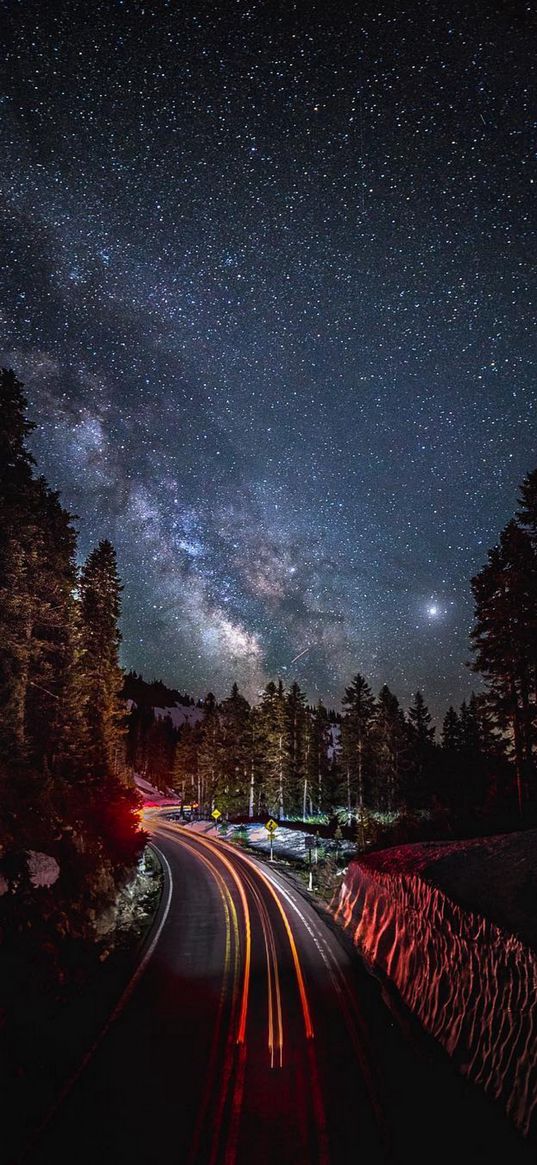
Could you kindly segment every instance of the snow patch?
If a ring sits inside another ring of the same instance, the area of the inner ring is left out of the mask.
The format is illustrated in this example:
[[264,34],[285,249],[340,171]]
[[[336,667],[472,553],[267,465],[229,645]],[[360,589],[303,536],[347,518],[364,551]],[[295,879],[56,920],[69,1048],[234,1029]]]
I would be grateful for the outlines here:
[[[197,832],[216,834],[227,840],[243,836],[248,845],[264,853],[270,853],[270,839],[264,824],[259,822],[235,823],[216,826],[205,821],[188,823],[188,828]],[[275,856],[286,857],[304,860],[307,855],[305,840],[306,836],[315,836],[315,825],[309,832],[288,828],[280,824],[273,836],[273,852]],[[338,845],[333,839],[319,838],[318,849],[318,857],[322,858],[328,853],[335,853]],[[346,857],[356,855],[356,845],[342,838],[339,844],[339,853]]]
[[175,729],[180,729],[184,724],[194,725],[200,722],[204,717],[204,709],[194,706],[175,705],[171,707],[161,708],[154,707],[153,711],[156,719],[170,719]]
[[50,888],[57,880],[60,873],[60,866],[53,856],[37,851],[30,850],[28,853],[28,871],[30,880],[35,887],[43,887]]

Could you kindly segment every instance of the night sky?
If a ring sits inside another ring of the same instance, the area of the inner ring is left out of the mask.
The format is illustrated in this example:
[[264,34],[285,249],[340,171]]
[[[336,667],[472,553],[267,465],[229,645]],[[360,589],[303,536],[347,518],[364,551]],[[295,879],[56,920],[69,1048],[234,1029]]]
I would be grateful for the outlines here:
[[388,681],[406,705],[418,686],[437,715],[477,684],[466,666],[472,603],[469,581],[515,508],[518,483],[536,465],[534,363],[535,17],[524,3],[247,3],[37,3],[3,3],[1,358],[23,379],[37,428],[32,445],[41,470],[79,519],[81,556],[102,536],[113,539],[124,584],[123,663],[199,695],[210,687],[222,696],[236,678],[249,696],[277,674],[334,705],[352,674],[360,669],[375,686]]

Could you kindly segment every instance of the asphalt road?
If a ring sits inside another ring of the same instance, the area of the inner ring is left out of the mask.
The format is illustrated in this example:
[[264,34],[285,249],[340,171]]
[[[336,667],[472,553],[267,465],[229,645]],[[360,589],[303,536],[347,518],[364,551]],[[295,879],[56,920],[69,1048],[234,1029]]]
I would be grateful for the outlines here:
[[460,1161],[527,1160],[526,1152],[501,1116],[427,1046],[417,1046],[410,1026],[405,1033],[383,1001],[379,986],[294,884],[279,870],[238,851],[213,836],[202,836],[155,817],[149,825],[166,873],[162,902],[144,960],[98,1043],[25,1159],[39,1165],[173,1161],[180,1165],[333,1165],[350,1162]]

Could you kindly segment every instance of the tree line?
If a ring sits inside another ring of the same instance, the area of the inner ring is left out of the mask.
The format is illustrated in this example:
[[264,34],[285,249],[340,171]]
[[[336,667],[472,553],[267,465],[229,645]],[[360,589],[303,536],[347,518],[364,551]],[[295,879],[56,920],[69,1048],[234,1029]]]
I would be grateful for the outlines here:
[[125,707],[120,695],[124,679],[119,663],[119,619],[121,592],[114,549],[105,538],[91,552],[79,570],[76,560],[77,538],[72,518],[43,477],[38,476],[26,443],[33,426],[28,420],[22,386],[11,370],[0,371],[0,739],[0,871],[4,885],[18,893],[4,893],[0,900],[6,933],[28,925],[25,907],[31,910],[32,890],[27,861],[28,849],[52,855],[58,862],[59,878],[39,907],[63,933],[83,934],[99,909],[112,898],[140,849],[136,794],[125,761]]
[[[196,805],[205,816],[216,806],[225,816],[296,818],[339,815],[366,831],[370,813],[394,816],[424,811],[437,814],[444,810],[453,821],[464,820],[509,803],[510,768],[505,743],[493,728],[485,694],[475,695],[446,714],[439,742],[422,692],[417,692],[407,715],[387,684],[375,696],[364,675],[356,674],[346,689],[341,714],[326,708],[321,702],[311,707],[296,681],[287,690],[281,681],[267,683],[258,704],[251,706],[234,683],[230,695],[219,704],[211,692],[198,705],[200,717],[176,727],[162,703],[158,716],[140,689],[141,677],[137,677],[139,701],[130,712],[126,754],[128,763],[163,792],[173,790],[186,805]],[[125,695],[132,693],[131,676],[126,675]]]

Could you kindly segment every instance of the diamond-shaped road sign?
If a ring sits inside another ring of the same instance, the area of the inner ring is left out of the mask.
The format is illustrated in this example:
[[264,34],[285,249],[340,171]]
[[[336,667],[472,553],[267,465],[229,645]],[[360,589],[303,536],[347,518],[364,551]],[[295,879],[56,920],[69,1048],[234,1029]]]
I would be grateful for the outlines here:
[[277,823],[271,818],[265,825],[265,829],[271,834],[275,833],[278,827]]
[[216,821],[221,817],[221,813],[216,807],[212,812],[211,817]]

